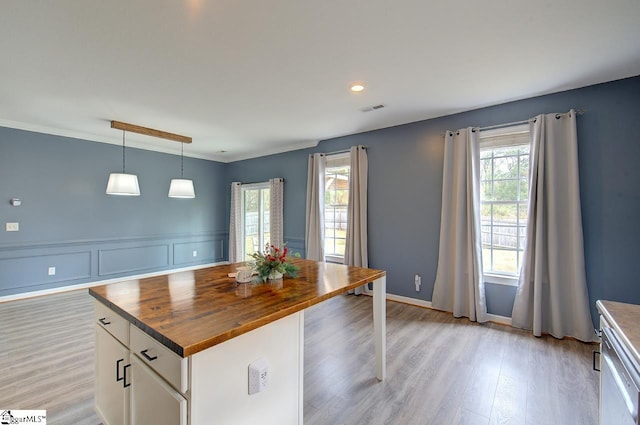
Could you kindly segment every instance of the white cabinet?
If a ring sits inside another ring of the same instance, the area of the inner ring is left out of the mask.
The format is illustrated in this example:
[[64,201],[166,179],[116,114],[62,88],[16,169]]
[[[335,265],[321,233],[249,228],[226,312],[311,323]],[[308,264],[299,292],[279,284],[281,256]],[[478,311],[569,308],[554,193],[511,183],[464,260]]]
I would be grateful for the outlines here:
[[106,330],[125,346],[129,347],[129,322],[105,305],[99,302],[94,302],[94,315],[96,324],[100,327]]
[[131,388],[131,423],[138,425],[187,425],[187,401],[183,396],[170,386],[151,369],[135,356],[131,356],[132,383]]
[[181,358],[132,325],[131,330],[127,321],[104,305],[96,301],[95,306],[96,330],[96,364],[95,409],[105,425],[187,425],[188,400],[179,391],[186,392],[188,387],[188,359]]
[[96,370],[95,403],[96,411],[106,425],[128,425],[129,395],[128,383],[130,379],[129,362],[129,350],[100,326],[96,326]]
[[129,346],[131,353],[135,353],[140,360],[162,377],[175,389],[184,394],[188,393],[189,385],[189,372],[188,370],[189,358],[182,358],[148,335],[135,326],[130,325],[130,342]]
[[[297,312],[184,358],[174,352],[97,301],[96,318],[97,351],[96,356],[96,408],[105,425],[207,425],[222,424],[245,425],[261,424],[268,425],[291,425],[302,424],[303,418],[302,388],[304,333],[304,311]],[[256,394],[248,394],[248,365],[261,358],[268,360],[270,377],[268,389]],[[129,326],[123,331],[122,320]]]

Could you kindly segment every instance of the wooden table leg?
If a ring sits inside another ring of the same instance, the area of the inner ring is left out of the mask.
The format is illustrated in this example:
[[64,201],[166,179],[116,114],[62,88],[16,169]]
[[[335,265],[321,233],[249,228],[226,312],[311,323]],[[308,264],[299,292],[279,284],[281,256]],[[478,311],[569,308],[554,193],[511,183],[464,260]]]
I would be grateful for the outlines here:
[[377,379],[381,381],[385,379],[386,373],[386,275],[373,282],[373,312],[375,347],[376,357],[376,373]]

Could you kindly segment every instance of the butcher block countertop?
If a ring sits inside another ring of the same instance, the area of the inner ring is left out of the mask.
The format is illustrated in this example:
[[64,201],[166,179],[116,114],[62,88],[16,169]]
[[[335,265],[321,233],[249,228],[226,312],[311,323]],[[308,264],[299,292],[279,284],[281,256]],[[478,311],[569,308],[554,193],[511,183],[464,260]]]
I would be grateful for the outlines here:
[[285,277],[280,284],[238,284],[227,275],[245,263],[224,265],[93,287],[88,290],[91,295],[182,357],[187,357],[213,346],[272,322],[386,275],[385,271],[347,266],[301,259],[294,259],[290,261],[301,268],[297,278]]
[[616,331],[623,341],[638,364],[640,364],[640,305],[629,304],[617,302],[600,300],[595,304],[600,312]]

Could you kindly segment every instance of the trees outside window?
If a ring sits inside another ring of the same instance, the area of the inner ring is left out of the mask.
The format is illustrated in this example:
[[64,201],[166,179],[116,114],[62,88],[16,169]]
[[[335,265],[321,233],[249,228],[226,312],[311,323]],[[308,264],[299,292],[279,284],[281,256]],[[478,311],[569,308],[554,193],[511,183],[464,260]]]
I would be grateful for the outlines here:
[[485,275],[501,275],[508,278],[517,278],[520,270],[525,243],[527,215],[529,163],[529,134],[528,125],[502,129],[485,134],[481,133],[480,171],[481,229],[483,256],[483,267]]
[[348,151],[346,154],[342,154],[328,155],[326,160],[325,175],[325,238],[324,242],[325,246],[325,257],[330,261],[342,262],[345,252],[347,224],[347,212],[349,192],[350,158]]

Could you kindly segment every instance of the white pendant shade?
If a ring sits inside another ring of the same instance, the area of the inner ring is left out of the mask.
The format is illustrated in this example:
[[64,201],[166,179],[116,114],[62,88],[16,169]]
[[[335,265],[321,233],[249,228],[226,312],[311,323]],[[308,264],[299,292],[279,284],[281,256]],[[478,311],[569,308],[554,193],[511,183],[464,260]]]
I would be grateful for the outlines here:
[[194,188],[193,181],[188,179],[171,179],[168,197],[175,198],[195,198],[195,193]]
[[106,193],[110,195],[133,196],[140,196],[140,193],[137,176],[132,174],[118,173],[111,173],[107,185]]

